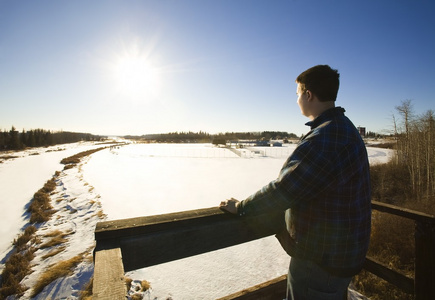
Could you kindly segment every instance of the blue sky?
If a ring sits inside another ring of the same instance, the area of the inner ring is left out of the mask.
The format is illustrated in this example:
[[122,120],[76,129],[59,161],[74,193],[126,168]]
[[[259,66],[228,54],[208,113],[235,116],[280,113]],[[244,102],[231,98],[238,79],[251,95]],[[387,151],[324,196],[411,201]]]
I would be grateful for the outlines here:
[[13,124],[18,130],[39,128],[109,135],[159,133],[179,131],[203,131],[210,132],[280,130],[303,135],[308,129],[297,105],[295,77],[306,69],[317,64],[328,64],[341,72],[341,85],[336,104],[343,107],[356,126],[365,126],[369,131],[388,132],[392,130],[392,115],[403,100],[411,99],[417,114],[435,109],[435,56],[435,5],[431,1],[293,0],[281,1],[231,0],[79,1],[30,1],[0,0],[0,129],[9,130]]

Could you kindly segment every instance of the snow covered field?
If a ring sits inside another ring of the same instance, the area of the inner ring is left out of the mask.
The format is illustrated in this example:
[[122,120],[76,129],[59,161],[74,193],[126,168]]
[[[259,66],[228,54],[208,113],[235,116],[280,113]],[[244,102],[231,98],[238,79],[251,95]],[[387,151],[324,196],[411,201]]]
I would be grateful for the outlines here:
[[[276,177],[284,161],[296,145],[289,144],[283,147],[249,148],[236,153],[226,149],[213,147],[209,144],[133,144],[100,151],[83,160],[77,167],[61,172],[51,201],[57,210],[53,218],[38,230],[37,235],[44,240],[44,233],[58,229],[69,233],[65,249],[57,255],[46,259],[41,259],[49,250],[37,250],[32,274],[23,280],[24,285],[31,287],[44,269],[51,264],[80,254],[89,258],[94,245],[93,232],[95,223],[99,221],[102,209],[108,220],[158,214],[216,206],[223,200],[231,197],[243,199]],[[128,273],[127,276],[137,280],[148,280],[151,284],[151,290],[144,295],[145,299],[212,299],[224,296],[287,273],[289,258],[273,237],[263,239],[205,254]],[[33,195],[55,172],[63,169],[59,162],[62,158],[99,146],[85,143],[59,146],[63,151],[48,152],[44,149],[24,151],[13,155],[20,157],[0,163],[1,216],[0,221],[0,259],[4,258],[11,249],[11,242],[20,232],[26,223],[25,206],[31,199]],[[73,275],[53,282],[39,295],[38,299],[55,298],[77,298],[79,291],[92,274],[92,262],[88,259],[78,265]],[[384,163],[392,157],[391,149],[368,148],[370,163]],[[30,290],[22,297],[29,298]],[[40,155],[29,155],[36,152]]]

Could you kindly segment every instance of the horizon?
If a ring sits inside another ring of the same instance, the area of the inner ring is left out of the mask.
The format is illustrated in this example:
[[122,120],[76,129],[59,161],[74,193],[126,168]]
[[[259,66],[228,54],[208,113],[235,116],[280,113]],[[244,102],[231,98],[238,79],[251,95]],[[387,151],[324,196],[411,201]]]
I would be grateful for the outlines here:
[[300,136],[310,131],[297,105],[295,78],[306,69],[318,64],[327,64],[339,71],[341,80],[336,106],[342,106],[356,127],[365,127],[368,131],[384,134],[392,131],[395,108],[403,101],[411,99],[416,115],[435,109],[433,80],[435,37],[431,31],[435,26],[434,3],[426,1],[416,3],[408,1],[357,2],[312,0],[308,2],[279,0],[271,4],[264,1],[201,1],[197,0],[175,1],[87,1],[61,2],[50,0],[39,2],[0,1],[0,128],[7,131],[13,126],[19,131],[37,129],[90,133],[94,135],[116,136],[205,131],[210,133],[237,132],[286,131]]
[[[74,132],[62,130],[56,131],[46,130],[42,128],[31,129],[27,129],[23,128],[21,131],[16,129],[13,125],[10,130],[4,129],[0,129],[0,133],[7,133],[14,129],[18,134],[27,133],[33,131],[40,130],[44,132],[50,132],[51,134],[62,133],[87,134],[98,137],[113,138],[123,138],[127,139],[132,138],[137,138],[147,136],[152,136],[177,134],[181,134],[206,135],[215,136],[233,134],[257,134],[261,135],[262,134],[273,133],[278,135],[283,133],[300,138],[296,133],[289,131],[270,130],[252,131],[246,131],[242,132],[238,131],[228,131],[224,132],[212,133],[200,130],[201,131],[178,131],[168,132],[150,133],[146,133],[135,135],[130,134],[122,135],[100,134],[95,134],[88,132]],[[365,131],[366,137],[371,137],[371,134],[375,134],[378,137],[388,137],[388,134],[382,134],[377,132]],[[287,138],[292,139],[292,137],[285,136],[285,137],[279,139]],[[361,127],[355,127],[358,129]]]

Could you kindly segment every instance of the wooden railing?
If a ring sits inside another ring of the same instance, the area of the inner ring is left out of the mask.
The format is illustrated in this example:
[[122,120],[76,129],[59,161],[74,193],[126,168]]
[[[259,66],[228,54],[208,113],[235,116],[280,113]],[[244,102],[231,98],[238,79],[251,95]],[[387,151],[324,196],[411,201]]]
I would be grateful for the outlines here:
[[[210,208],[183,212],[103,222],[98,223],[95,230],[96,244],[94,262],[94,276],[93,295],[94,299],[125,299],[126,289],[124,278],[124,272],[130,271],[203,253],[243,243],[275,234],[279,228],[269,222],[271,216],[263,216],[239,218],[222,212],[217,208]],[[373,209],[411,219],[415,221],[416,227],[415,240],[416,244],[415,263],[415,280],[403,275],[372,259],[367,258],[364,268],[409,293],[415,295],[415,300],[432,299],[431,291],[435,281],[435,217],[426,214],[376,202],[372,202]],[[284,275],[271,281],[222,298],[222,300],[239,299],[281,299],[285,298],[286,276]]]

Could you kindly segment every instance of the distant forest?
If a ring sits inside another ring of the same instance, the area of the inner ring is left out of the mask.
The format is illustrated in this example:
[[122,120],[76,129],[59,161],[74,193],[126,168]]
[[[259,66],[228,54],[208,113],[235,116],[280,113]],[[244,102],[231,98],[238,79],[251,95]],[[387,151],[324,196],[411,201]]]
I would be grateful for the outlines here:
[[215,134],[211,134],[204,132],[192,132],[178,132],[155,134],[150,134],[139,136],[124,136],[124,138],[138,141],[149,142],[181,143],[208,143],[221,144],[226,142],[224,141],[251,140],[263,140],[278,139],[283,140],[296,139],[299,137],[295,134],[286,132],[276,131],[250,132],[231,132]]
[[59,144],[72,143],[82,141],[98,141],[106,137],[97,136],[87,133],[80,133],[63,131],[57,132],[47,131],[49,130],[38,129],[26,131],[19,132],[13,127],[8,131],[4,130],[0,131],[0,151],[13,150],[21,150],[27,147],[45,147]]

